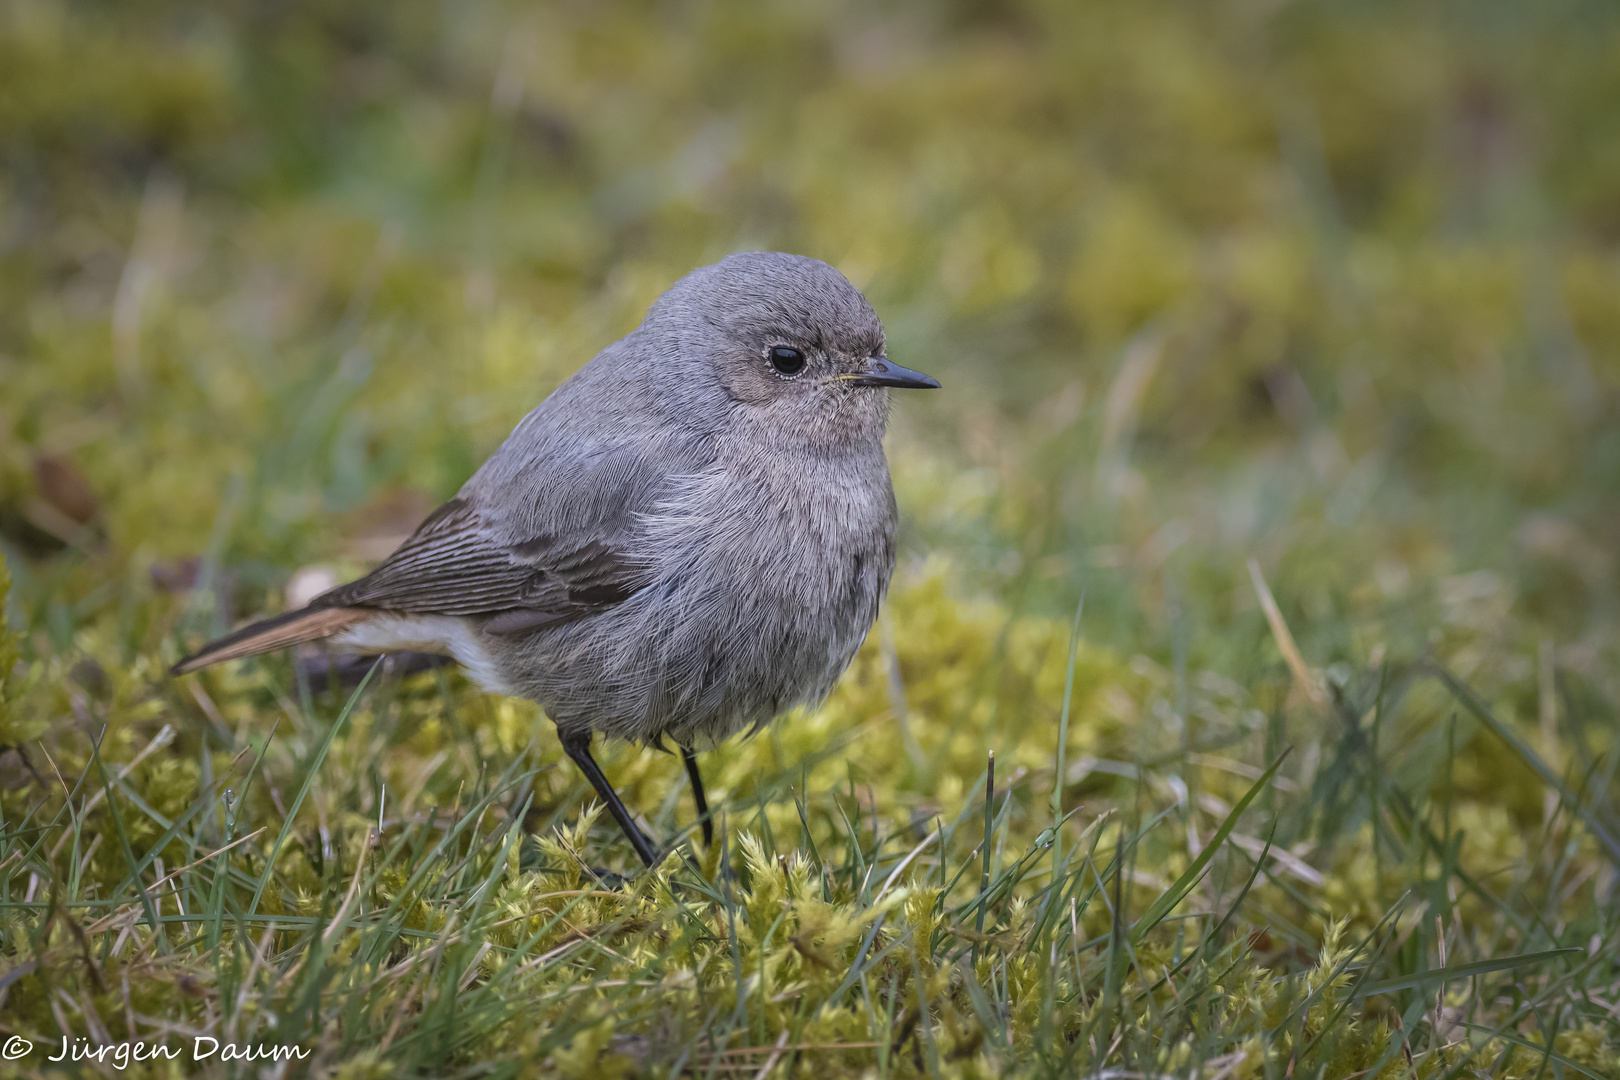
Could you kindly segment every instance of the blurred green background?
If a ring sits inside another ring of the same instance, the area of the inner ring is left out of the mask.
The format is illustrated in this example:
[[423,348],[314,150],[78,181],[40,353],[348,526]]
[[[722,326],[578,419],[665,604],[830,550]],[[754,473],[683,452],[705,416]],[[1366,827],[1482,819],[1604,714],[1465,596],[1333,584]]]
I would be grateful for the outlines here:
[[[1220,668],[1273,662],[1243,562],[1258,557],[1314,662],[1419,654],[1453,631],[1525,658],[1543,636],[1594,678],[1614,656],[1620,530],[1620,15],[1609,4],[1181,3],[730,4],[66,3],[10,0],[0,8],[0,533],[19,580],[9,615],[43,651],[65,651],[81,627],[150,615],[139,594],[188,570],[174,561],[214,554],[237,588],[218,624],[265,607],[292,567],[330,557],[377,515],[404,519],[451,493],[529,407],[638,316],[679,273],[738,249],[773,247],[826,258],[863,287],[888,325],[894,356],[945,379],[946,392],[899,403],[892,448],[913,558],[947,558],[964,591],[1059,615],[1087,588],[1089,637],[1168,657],[1179,610],[1193,657]],[[167,621],[134,638],[156,650]]]
[[[0,747],[41,744],[74,776],[105,723],[101,756],[124,767],[133,850],[79,848],[81,820],[57,808],[50,843],[6,835],[0,940],[8,964],[47,946],[58,896],[136,910],[132,882],[215,850],[237,828],[293,829],[285,805],[343,699],[313,694],[283,658],[225,667],[181,685],[162,672],[188,645],[281,605],[300,566],[358,574],[462,482],[523,415],[687,270],[743,248],[779,248],[827,259],[863,288],[888,327],[891,357],[942,378],[942,392],[897,397],[889,449],[904,520],[902,564],[885,622],[827,708],[705,758],[734,825],[788,846],[816,833],[826,853],[854,812],[839,918],[872,918],[863,860],[910,849],[917,821],[971,812],[989,748],[1006,762],[997,867],[1046,829],[1072,613],[1086,599],[1062,798],[1106,853],[1147,816],[1134,911],[1183,870],[1265,762],[1296,746],[1265,803],[1294,882],[1262,881],[1241,915],[1264,969],[1308,971],[1332,916],[1370,927],[1410,889],[1450,922],[1407,918],[1385,974],[1590,941],[1595,971],[1558,1022],[1609,1025],[1564,1053],[1611,1066],[1614,1022],[1582,993],[1620,984],[1611,937],[1616,871],[1592,837],[1614,825],[1620,598],[1620,8],[1608,3],[1185,2],[513,3],[0,0],[0,547],[14,580],[6,610],[23,664],[12,670],[0,634]],[[185,879],[190,912],[327,915],[358,877],[373,823],[399,837],[478,797],[512,815],[531,789],[534,836],[574,819],[584,792],[531,710],[432,675],[367,702],[334,747],[279,863],[267,839]],[[453,1050],[397,1051],[427,1074],[487,1052],[550,1054],[573,1032],[527,983],[480,983],[489,1027],[423,1011]],[[678,764],[621,747],[608,770],[664,836],[688,820]],[[674,1045],[717,1045],[677,956],[661,984],[602,1023],[686,1016]],[[381,1030],[300,1006],[270,979],[265,1013],[342,1059]],[[423,906],[430,931],[459,910],[504,834],[477,829]],[[9,825],[59,798],[41,760],[0,752],[0,807]],[[1451,668],[1489,701],[1500,724],[1407,677],[1425,656]],[[198,1005],[131,960],[147,1011],[204,1022]],[[825,986],[841,1038],[877,1048],[893,1033]],[[235,811],[215,798],[248,747],[263,753],[265,779]],[[203,980],[252,941],[218,931],[184,961]],[[1243,906],[1245,863],[1223,854],[1209,909]],[[1271,1023],[1258,1005],[1195,1052],[1223,1053]],[[1009,985],[1004,962],[999,1002],[1051,1002],[1039,979]],[[534,864],[513,858],[511,910],[527,912]],[[952,873],[978,850],[977,825],[943,842]],[[1261,608],[1262,580],[1299,649],[1291,658]],[[411,1002],[357,969],[345,993]],[[17,1030],[53,1032],[41,990]],[[271,968],[297,971],[307,940],[291,935]],[[619,862],[611,829],[597,828],[592,856]],[[1000,913],[1010,936],[1029,914],[1021,894]],[[1099,904],[1073,930],[1110,932]],[[492,779],[526,766],[516,797]],[[485,957],[473,928],[457,964]],[[1347,1049],[1332,1076],[1369,1067]],[[1436,1018],[1428,1050],[1456,1035]]]

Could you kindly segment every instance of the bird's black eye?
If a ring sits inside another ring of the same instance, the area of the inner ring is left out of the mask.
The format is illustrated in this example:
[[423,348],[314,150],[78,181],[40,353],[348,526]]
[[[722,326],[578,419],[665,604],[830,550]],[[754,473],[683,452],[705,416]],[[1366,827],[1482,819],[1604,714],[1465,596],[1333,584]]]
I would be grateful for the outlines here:
[[767,356],[772,366],[778,373],[788,376],[796,375],[804,369],[806,362],[804,354],[798,349],[787,346],[774,346],[768,350]]

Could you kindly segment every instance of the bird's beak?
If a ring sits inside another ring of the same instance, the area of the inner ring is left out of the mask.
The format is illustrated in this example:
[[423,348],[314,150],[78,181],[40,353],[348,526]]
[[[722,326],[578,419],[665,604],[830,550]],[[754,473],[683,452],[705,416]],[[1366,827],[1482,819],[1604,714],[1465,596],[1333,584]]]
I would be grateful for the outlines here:
[[875,357],[870,359],[868,369],[865,373],[851,377],[850,381],[856,386],[889,387],[912,389],[931,389],[940,388],[941,384],[931,376],[897,365],[882,357]]

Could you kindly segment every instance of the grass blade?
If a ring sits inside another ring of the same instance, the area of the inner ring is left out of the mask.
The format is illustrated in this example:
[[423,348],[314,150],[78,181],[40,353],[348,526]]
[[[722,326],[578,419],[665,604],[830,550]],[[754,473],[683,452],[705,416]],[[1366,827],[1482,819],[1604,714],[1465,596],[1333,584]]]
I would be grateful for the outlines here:
[[1275,760],[1232,809],[1220,826],[1189,866],[1134,924],[1129,936],[1132,944],[1138,943],[1171,912],[1195,886],[1217,851],[1224,845],[1244,812],[1273,779],[1287,755],[1286,751]]
[[1458,701],[1473,715],[1512,749],[1542,780],[1546,785],[1556,791],[1605,849],[1616,865],[1620,865],[1620,837],[1596,816],[1592,811],[1534,749],[1497,718],[1483,700],[1466,684],[1441,665],[1435,663],[1432,668]]
[[248,915],[255,914],[262,895],[274,870],[276,860],[292,828],[297,815],[313,784],[314,780],[326,758],[337,735],[382,663],[381,657],[369,669],[326,734],[308,768],[302,784],[283,821],[282,827],[269,853],[247,910]]
[[1366,984],[1355,990],[1352,997],[1361,998],[1425,986],[1437,982],[1451,981],[1541,963],[1560,956],[1585,955],[1585,950],[1578,947],[1569,947],[1451,966]]

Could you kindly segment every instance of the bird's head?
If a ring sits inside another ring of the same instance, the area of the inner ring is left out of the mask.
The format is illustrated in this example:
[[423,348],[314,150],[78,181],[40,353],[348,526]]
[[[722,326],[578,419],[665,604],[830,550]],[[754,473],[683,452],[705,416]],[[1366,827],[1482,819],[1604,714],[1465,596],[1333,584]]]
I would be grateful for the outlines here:
[[886,355],[883,325],[863,295],[838,270],[819,260],[774,251],[736,254],[684,276],[654,304],[642,329],[674,347],[663,357],[680,379],[701,385],[705,395],[738,420],[787,437],[804,437],[816,442],[881,437],[887,414],[887,389],[937,388],[940,384],[931,377],[891,362]]

